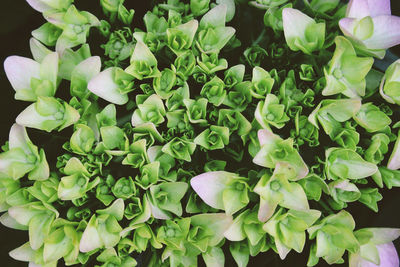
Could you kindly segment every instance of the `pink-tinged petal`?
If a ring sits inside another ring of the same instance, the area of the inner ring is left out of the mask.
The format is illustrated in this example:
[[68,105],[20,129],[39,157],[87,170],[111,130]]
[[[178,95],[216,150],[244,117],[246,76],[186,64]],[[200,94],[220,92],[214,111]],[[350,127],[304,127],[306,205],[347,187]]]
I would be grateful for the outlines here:
[[97,75],[92,79],[90,81],[88,85],[88,89],[93,93],[98,96],[110,102],[118,105],[122,105],[128,102],[128,96],[125,94],[121,94],[118,89],[118,85],[114,82],[113,77],[113,68],[108,68]]
[[271,143],[280,138],[276,135],[270,130],[266,129],[261,129],[263,130],[259,130],[257,134],[258,134],[258,138],[259,140],[260,146]]
[[344,18],[339,21],[339,26],[344,35],[353,38],[355,38],[353,34],[354,27],[356,23],[356,19],[352,18]]
[[380,263],[379,267],[398,267],[399,265],[399,258],[395,247],[393,243],[392,242],[384,244],[378,245],[377,244],[377,248],[379,252],[380,259]]
[[399,265],[399,258],[395,247],[393,243],[389,242],[384,244],[378,245],[376,247],[378,250],[380,260],[380,264],[378,265],[375,264],[362,258],[359,253],[355,254],[350,254],[349,263],[349,267],[398,267]]
[[217,209],[224,209],[223,199],[222,196],[222,192],[225,188],[227,183],[230,181],[233,174],[228,172],[222,171],[215,171],[213,172],[209,172],[201,174],[192,178],[190,182],[191,186],[193,189],[207,205]]
[[369,38],[363,41],[366,47],[370,49],[387,49],[396,45],[400,44],[400,17],[387,15],[383,15],[381,16],[373,17],[374,29],[373,35]]
[[260,198],[260,204],[258,212],[258,220],[261,222],[266,222],[274,213],[277,207],[278,203],[275,199],[269,198],[263,198],[261,195]]
[[370,16],[373,17],[381,15],[391,15],[391,13],[390,0],[368,0],[368,4],[370,13]]
[[368,0],[350,0],[350,1],[347,7],[346,13],[346,17],[353,18],[362,18],[370,15],[370,11],[368,3]]
[[50,10],[54,9],[53,8],[45,3],[45,1],[37,0],[26,0],[29,5],[34,9],[38,11],[43,13],[44,12]]
[[157,219],[164,220],[170,220],[171,218],[171,216],[159,208],[150,201],[149,202],[150,208],[152,216]]
[[4,67],[6,75],[12,86],[16,90],[27,89],[31,89],[30,82],[32,77],[40,78],[40,64],[33,60],[28,58],[17,56],[11,56],[6,58],[4,62]]

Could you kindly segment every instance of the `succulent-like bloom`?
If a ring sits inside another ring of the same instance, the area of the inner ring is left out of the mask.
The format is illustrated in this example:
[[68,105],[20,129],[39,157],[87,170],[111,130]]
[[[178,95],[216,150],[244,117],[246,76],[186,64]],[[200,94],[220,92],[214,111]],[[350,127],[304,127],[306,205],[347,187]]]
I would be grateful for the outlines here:
[[85,155],[91,152],[93,145],[95,141],[95,135],[93,130],[89,127],[83,124],[78,124],[75,126],[76,130],[75,131],[72,135],[70,139],[70,143],[69,144],[73,152],[77,154]]
[[375,132],[384,130],[387,126],[391,124],[391,119],[382,111],[376,106],[372,103],[371,102],[363,104],[358,112],[354,117],[354,119],[358,124],[364,128],[369,132]]
[[398,60],[394,62],[386,69],[384,77],[382,79],[380,86],[380,93],[383,98],[388,102],[392,104],[395,104],[400,105],[400,60]]
[[234,110],[239,111],[241,112],[245,110],[249,103],[251,102],[252,98],[250,88],[251,90],[252,85],[250,81],[244,81],[246,82],[241,82],[236,84],[228,93],[224,100],[223,104],[228,106]]
[[122,199],[116,199],[114,203],[107,208],[102,210],[97,210],[98,215],[93,215],[89,221],[84,231],[80,240],[79,247],[80,252],[87,252],[92,251],[99,248],[111,248],[115,246],[119,242],[120,238],[120,232],[122,231],[122,227],[119,225],[118,221],[122,220],[124,212],[125,205]]
[[315,223],[317,219],[321,216],[321,211],[311,209],[306,211],[290,210],[284,214],[281,210],[278,212],[270,219],[264,224],[263,229],[269,234],[274,237],[274,241],[278,252],[281,259],[284,259],[291,249],[294,249],[296,252],[301,253],[304,247],[306,239],[305,231]]
[[154,78],[153,81],[153,86],[154,90],[158,96],[159,96],[163,99],[167,99],[172,96],[175,91],[171,89],[176,85],[177,81],[175,72],[170,69],[166,68],[161,72],[160,76]]
[[239,64],[229,68],[229,69],[224,72],[224,83],[226,87],[231,88],[234,86],[238,83],[243,81],[245,71],[245,67],[243,64]]
[[104,152],[110,155],[121,156],[127,154],[129,150],[129,141],[126,135],[122,129],[116,126],[104,126],[100,128],[100,133],[102,142],[97,143],[96,147],[94,151],[95,154],[99,154]]
[[352,183],[347,180],[338,179],[328,184],[330,194],[335,202],[344,207],[345,207],[345,203],[349,202],[353,202],[357,200],[361,197],[361,193],[360,191],[355,184]]
[[192,15],[198,16],[202,15],[208,11],[209,9],[210,0],[191,0],[190,3],[190,11],[194,14]]
[[46,180],[49,176],[49,168],[43,148],[39,151],[37,146],[32,143],[27,134],[26,130],[22,125],[15,124],[10,128],[8,150],[0,154],[0,176],[10,177],[16,180],[21,178],[26,174],[28,174],[28,178],[32,180]]
[[288,120],[289,122],[289,118],[286,114],[285,109],[285,104],[280,104],[278,97],[273,94],[268,94],[265,99],[265,101],[259,101],[254,115],[258,123],[265,129],[269,129],[269,124],[279,129],[283,127]]
[[201,146],[209,150],[221,149],[226,145],[229,143],[229,128],[222,126],[211,125],[209,129],[207,129],[202,132],[195,138],[193,142],[196,144]]
[[205,214],[200,214],[190,217],[191,221],[191,227],[189,231],[188,237],[188,241],[202,252],[206,252],[208,247],[214,247],[218,245],[224,238],[224,234],[231,225],[232,223],[232,216],[224,213],[203,213]]
[[258,139],[261,147],[258,153],[254,156],[253,162],[258,165],[268,168],[275,168],[280,163],[285,163],[291,166],[292,171],[294,175],[289,175],[287,178],[290,180],[295,181],[304,178],[308,173],[308,168],[298,152],[293,146],[293,140],[289,138],[289,139],[284,140],[277,135],[276,135],[269,130],[258,130]]
[[136,45],[131,57],[130,61],[130,65],[125,70],[125,72],[131,75],[140,80],[148,78],[152,78],[159,75],[159,71],[157,68],[157,60],[146,44],[141,41],[142,40],[137,40]]
[[301,51],[306,54],[310,54],[313,52],[322,48],[325,40],[325,23],[318,23],[313,19],[296,9],[289,8],[285,8],[282,12],[283,27],[285,36],[286,42],[291,50],[296,51],[302,50]]
[[122,105],[128,102],[128,98],[127,93],[133,90],[133,76],[125,72],[121,68],[115,67],[111,67],[97,74],[90,80],[88,84],[88,88],[91,92],[100,97],[110,102],[115,104]]
[[45,13],[45,17],[49,22],[62,30],[62,32],[57,41],[56,46],[56,51],[61,54],[65,51],[65,49],[74,47],[80,44],[86,43],[87,36],[91,27],[95,27],[100,26],[100,22],[94,15],[90,13],[85,11],[78,11],[74,5],[69,5],[68,9],[64,11],[55,12],[50,14]]
[[[86,59],[82,61],[74,67],[71,73],[71,78],[70,76],[71,84],[70,91],[72,96],[80,97],[80,99],[87,98],[90,93],[90,90],[88,90],[88,84],[94,77],[100,73],[101,65],[101,60],[99,56],[94,56]],[[103,88],[104,84],[100,87]]]
[[366,82],[365,78],[372,66],[373,62],[373,58],[369,57],[357,57],[356,53],[350,41],[341,36],[337,36],[335,39],[336,48],[333,56],[329,64],[328,68],[324,68],[324,72],[326,81],[326,85],[322,92],[323,95],[327,96],[341,93],[351,98],[356,98],[365,95]]
[[58,195],[59,199],[64,200],[71,200],[80,198],[84,196],[86,192],[94,188],[100,181],[100,177],[97,177],[91,181],[89,180],[90,174],[78,158],[72,157],[67,163],[64,169],[64,172],[67,176],[62,177],[59,184],[58,189]]
[[200,95],[208,99],[208,101],[216,106],[218,106],[222,104],[226,95],[225,85],[223,81],[219,78],[216,76],[208,82],[204,84],[204,85],[200,93]]
[[329,264],[339,263],[343,260],[342,257],[346,250],[352,253],[358,253],[360,245],[354,234],[355,223],[351,214],[344,210],[343,210],[338,213],[330,215],[324,218],[317,224],[307,229],[311,239],[316,238],[316,244],[311,250],[310,259],[316,259],[315,263],[308,266],[313,266],[318,262],[317,258],[321,257]]
[[218,121],[218,125],[224,126],[228,128],[229,130],[229,134],[231,134],[235,131],[237,131],[238,135],[242,137],[246,136],[250,132],[251,128],[251,124],[240,112],[229,109],[220,109],[219,112]]
[[360,244],[360,248],[359,252],[355,253],[350,253],[349,258],[349,267],[395,267],[399,266],[399,257],[396,251],[396,249],[392,241],[396,239],[400,236],[400,229],[392,228],[364,228],[354,232],[354,233]]
[[226,4],[219,4],[204,15],[200,21],[198,35],[197,39],[196,44],[200,51],[206,53],[218,53],[222,49],[235,33],[235,29],[231,27],[225,27],[226,20],[226,16],[228,8]]
[[256,98],[262,99],[268,94],[270,94],[275,81],[271,76],[268,71],[265,70],[259,67],[255,67],[253,68],[252,81],[253,87],[251,90],[251,95]]
[[131,122],[134,127],[147,122],[153,123],[154,125],[158,125],[165,121],[164,117],[166,113],[163,101],[161,99],[158,95],[154,94],[148,97],[143,95],[137,95],[136,100],[137,105],[138,103],[138,108],[134,112],[132,116]]
[[38,101],[30,105],[17,116],[16,122],[21,125],[27,127],[44,130],[48,132],[57,129],[60,131],[63,129],[72,125],[79,120],[80,116],[77,110],[72,107],[66,102],[57,99],[53,97],[38,97]]
[[194,190],[206,204],[214,208],[225,210],[226,213],[231,215],[247,205],[249,201],[248,192],[248,186],[245,178],[241,177],[236,174],[223,171],[217,171],[213,172],[204,173],[192,178],[190,182],[191,185]]
[[206,113],[208,100],[204,98],[200,98],[196,100],[190,99],[183,99],[184,104],[186,107],[186,113],[190,122],[193,123],[207,124],[206,115]]
[[388,146],[390,142],[390,138],[385,134],[383,133],[379,133],[374,135],[373,135],[371,139],[371,143],[369,147],[365,150],[364,155],[365,159],[370,162],[377,164],[381,162],[384,158],[385,155],[388,151]]
[[198,26],[198,20],[192,20],[186,23],[176,26],[177,27],[167,29],[166,33],[167,37],[167,43],[169,48],[178,56],[184,53],[190,49],[192,45]]
[[39,249],[43,244],[45,239],[50,232],[52,223],[59,215],[58,211],[54,209],[54,207],[49,204],[36,201],[33,202],[29,202],[9,208],[8,212],[9,216],[19,224],[23,226],[29,227],[29,237],[30,245],[32,249]]
[[309,204],[305,193],[302,187],[297,182],[292,182],[295,176],[295,173],[290,165],[284,162],[277,163],[277,165],[272,176],[268,174],[263,175],[255,186],[254,191],[256,193],[260,196],[260,202],[258,214],[258,220],[265,223],[274,213],[278,205],[289,209],[300,210],[309,210]]
[[14,99],[28,101],[36,101],[38,96],[47,96],[51,97],[54,96],[58,85],[57,77],[58,73],[59,58],[57,53],[53,52],[44,57],[40,63],[28,58],[17,56],[9,56],[4,62],[4,66],[5,72],[13,88],[16,92]]
[[372,175],[378,171],[377,165],[370,162],[365,161],[358,153],[350,149],[338,148],[333,147],[326,150],[326,155],[325,172],[328,178],[333,180],[342,179],[361,179]]
[[322,100],[320,103],[308,117],[309,122],[319,129],[318,122],[320,123],[326,134],[328,134],[332,140],[336,142],[343,147],[354,149],[359,141],[359,135],[352,126],[348,124],[348,121],[357,114],[361,107],[361,99],[337,99],[333,100]]
[[346,17],[339,21],[339,25],[344,35],[350,38],[357,49],[364,54],[374,56],[379,58],[383,58],[385,54],[385,50],[400,43],[400,33],[398,29],[400,28],[400,17],[394,16],[391,15],[390,0],[383,0],[379,1],[369,0],[351,0],[348,5],[346,13]]
[[157,219],[168,220],[172,218],[172,213],[178,216],[182,216],[182,206],[180,201],[184,196],[188,188],[188,184],[184,182],[163,182],[158,184],[151,186],[149,192],[147,192],[147,196],[151,209],[152,216]]

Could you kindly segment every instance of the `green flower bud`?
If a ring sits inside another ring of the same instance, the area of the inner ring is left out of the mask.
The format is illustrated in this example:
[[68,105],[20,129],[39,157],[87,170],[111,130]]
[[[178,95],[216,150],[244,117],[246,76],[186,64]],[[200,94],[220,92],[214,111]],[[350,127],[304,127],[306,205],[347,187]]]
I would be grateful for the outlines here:
[[304,53],[309,55],[316,50],[320,50],[323,46],[325,39],[325,23],[316,23],[315,20],[309,17],[300,11],[296,9],[289,8],[285,8],[282,12],[283,27],[285,36],[286,42],[291,50],[296,51],[300,50]]
[[167,154],[168,154],[174,158],[184,160],[189,162],[191,161],[191,157],[190,156],[194,153],[196,146],[197,145],[193,143],[184,139],[177,137],[173,138],[170,142],[163,146],[162,151]]
[[113,193],[115,197],[123,199],[128,199],[136,195],[136,187],[131,177],[125,178],[126,177],[121,177],[123,178],[118,179],[112,188],[112,193]]

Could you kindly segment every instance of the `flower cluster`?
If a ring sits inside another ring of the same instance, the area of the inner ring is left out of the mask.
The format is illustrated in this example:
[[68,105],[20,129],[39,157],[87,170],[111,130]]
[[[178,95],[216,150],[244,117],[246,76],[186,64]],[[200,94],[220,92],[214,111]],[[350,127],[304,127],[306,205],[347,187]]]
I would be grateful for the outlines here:
[[[329,264],[342,263],[344,254],[348,253],[350,267],[372,266],[398,267],[399,260],[392,241],[400,236],[400,228],[356,228],[355,219],[346,209],[350,203],[364,205],[377,213],[382,188],[400,187],[400,136],[396,132],[400,100],[400,60],[384,70],[375,67],[373,57],[383,58],[387,49],[400,43],[400,18],[391,15],[390,0],[352,0],[347,4],[334,0],[189,0],[151,0],[151,9],[141,17],[122,0],[104,0],[92,11],[82,11],[74,0],[27,0],[28,4],[43,14],[46,22],[32,33],[30,44],[33,59],[12,55],[4,61],[5,72],[15,93],[15,99],[28,102],[27,107],[18,115],[0,155],[0,222],[7,227],[29,231],[29,241],[9,253],[11,257],[34,266],[55,267],[60,261],[66,265],[105,266],[197,266],[199,257],[209,266],[225,266],[225,255],[230,253],[238,266],[247,266],[252,257],[269,250],[276,252],[282,260],[292,251],[303,253],[306,241],[311,244],[307,266],[316,266],[321,259]],[[41,143],[29,138],[32,128],[47,139]],[[91,54],[102,49],[103,55]]]

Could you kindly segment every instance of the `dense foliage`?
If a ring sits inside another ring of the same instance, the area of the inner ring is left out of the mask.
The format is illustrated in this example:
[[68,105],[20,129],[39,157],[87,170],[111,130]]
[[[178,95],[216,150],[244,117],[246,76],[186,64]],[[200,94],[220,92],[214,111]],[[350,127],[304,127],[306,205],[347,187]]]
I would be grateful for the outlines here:
[[[321,259],[329,264],[342,263],[347,252],[350,267],[378,266],[398,267],[399,261],[393,242],[400,234],[400,228],[357,228],[354,218],[346,209],[352,201],[378,212],[381,188],[400,187],[400,138],[397,134],[400,98],[400,60],[383,70],[374,66],[374,58],[384,58],[387,49],[400,43],[400,18],[391,15],[389,0],[351,0],[349,4],[334,0],[185,0],[152,1],[150,10],[142,17],[135,17],[135,10],[126,8],[123,0],[99,0],[103,14],[95,15],[77,8],[72,0],[26,0],[32,7],[43,14],[46,22],[32,33],[30,44],[33,59],[12,55],[4,61],[5,72],[15,92],[15,99],[30,102],[16,119],[0,156],[0,222],[5,226],[29,232],[29,241],[11,252],[9,256],[34,266],[54,267],[58,264],[92,266],[179,266],[197,266],[200,258],[209,266],[224,266],[226,254],[231,254],[238,266],[247,266],[250,257],[273,249],[283,260],[290,251],[309,253],[308,266],[316,266]],[[27,134],[32,132],[57,140],[53,142],[33,143]],[[310,251],[303,251],[306,241],[311,244]],[[92,51],[100,51],[104,54],[92,55]]]

